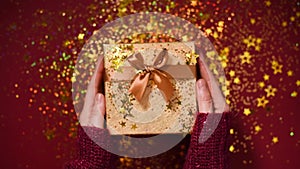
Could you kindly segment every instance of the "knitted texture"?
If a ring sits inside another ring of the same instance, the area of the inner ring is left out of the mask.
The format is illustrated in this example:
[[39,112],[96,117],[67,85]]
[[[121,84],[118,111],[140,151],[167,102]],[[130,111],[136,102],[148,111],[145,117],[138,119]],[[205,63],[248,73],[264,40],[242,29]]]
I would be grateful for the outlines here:
[[68,169],[94,169],[99,168],[104,169],[109,168],[110,164],[111,153],[108,152],[100,147],[99,145],[110,146],[110,137],[109,133],[107,129],[102,129],[94,127],[89,127],[85,126],[81,127],[79,124],[78,129],[78,144],[79,150],[77,159],[75,159],[65,164],[65,168]]
[[[228,113],[218,114],[212,114],[208,115],[207,113],[198,113],[197,117],[191,136],[190,146],[188,152],[184,166],[184,169],[223,169],[228,168],[228,163],[226,157],[227,148],[227,144],[226,140],[228,133]],[[205,123],[211,123],[205,127]],[[217,127],[213,125],[211,124],[217,124]]]
[[[226,143],[228,128],[228,121],[229,113],[217,114],[198,113],[193,130],[191,134],[190,146],[185,160],[184,169],[228,169],[228,164],[226,159],[227,145],[227,141]],[[107,129],[102,129],[94,127],[82,127],[78,126],[78,139],[79,151],[78,158],[70,162],[65,165],[65,169],[105,169],[114,168],[115,163],[110,160],[115,156],[103,149],[98,145],[102,144],[109,145],[110,141],[110,137],[109,133]],[[209,128],[205,127],[205,123],[218,124],[214,129],[213,126],[209,125],[208,124]],[[201,134],[201,138],[199,143],[199,138]],[[141,161],[145,162],[146,158]],[[161,168],[158,165],[157,168]],[[160,164],[163,166],[165,164]],[[113,159],[117,160],[118,158]],[[98,144],[94,143],[97,142]]]

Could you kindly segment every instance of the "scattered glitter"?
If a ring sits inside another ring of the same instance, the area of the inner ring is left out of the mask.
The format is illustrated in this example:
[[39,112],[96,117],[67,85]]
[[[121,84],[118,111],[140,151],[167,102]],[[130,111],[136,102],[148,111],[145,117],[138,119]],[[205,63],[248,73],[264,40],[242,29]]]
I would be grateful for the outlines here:
[[257,103],[258,101],[257,106],[257,107],[261,107],[265,108],[266,104],[270,103],[269,102],[265,97],[264,95],[263,97],[259,98],[257,98]]
[[244,110],[244,114],[247,116],[251,114],[251,112],[249,108],[245,108]]
[[265,90],[266,94],[267,92],[267,97],[274,96],[275,96],[275,91],[276,93],[277,89],[272,87],[273,86],[269,85],[268,86]]
[[297,94],[299,94],[295,91],[294,90],[291,94],[291,97],[297,97]]
[[233,145],[232,144],[229,148],[229,150],[230,152],[234,152],[235,149]]
[[278,137],[273,137],[272,140],[273,143],[278,143],[279,141]]

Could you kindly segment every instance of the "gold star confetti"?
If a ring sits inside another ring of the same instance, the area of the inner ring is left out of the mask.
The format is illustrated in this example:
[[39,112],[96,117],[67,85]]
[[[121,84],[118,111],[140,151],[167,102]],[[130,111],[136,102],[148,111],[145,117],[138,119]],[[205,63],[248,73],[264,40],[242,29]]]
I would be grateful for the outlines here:
[[277,61],[272,61],[272,68],[274,72],[272,73],[275,73],[273,74],[282,73],[282,69],[283,65],[279,64]]
[[229,151],[232,152],[233,152],[235,148],[234,147],[232,144],[229,148]]
[[263,97],[259,98],[257,98],[257,103],[258,101],[257,107],[261,107],[265,108],[266,104],[270,102],[267,100],[266,99],[264,95]]
[[267,0],[269,1],[265,1],[266,6],[268,6],[268,8],[271,4],[271,1]]
[[81,40],[84,38],[85,34],[81,33],[79,34],[78,35],[78,39]]
[[275,96],[275,92],[277,92],[277,89],[272,87],[271,85],[267,85],[269,86],[264,90],[267,94],[267,97],[274,96]]
[[249,108],[245,108],[243,113],[247,116],[251,114],[251,112]]
[[123,127],[126,127],[126,122],[123,121],[121,122],[118,123]]
[[291,97],[296,97],[297,96],[297,92],[295,91],[294,90],[291,94]]
[[135,130],[137,127],[137,125],[136,124],[132,124],[131,129]]
[[273,143],[278,143],[279,141],[278,137],[273,137],[272,140]]
[[231,70],[230,70],[229,74],[231,77],[235,76],[235,71]]
[[263,77],[265,81],[269,80],[269,75],[265,74]]
[[255,131],[258,132],[262,130],[262,128],[258,125],[256,126],[255,127]]
[[240,82],[240,80],[237,76],[234,80],[234,83],[239,84]]
[[261,88],[262,88],[266,85],[265,84],[264,82],[260,82],[258,83]]
[[197,0],[191,0],[191,4],[192,6],[196,6],[197,4]]
[[246,63],[250,64],[251,63],[250,58],[251,60],[251,56],[249,52],[247,51],[246,50],[243,54],[243,55],[240,56],[241,60],[242,60],[242,64]]
[[234,134],[234,129],[230,129],[230,134]]
[[300,80],[297,80],[296,83],[297,86],[300,86]]
[[248,35],[248,38],[243,40],[243,44],[244,42],[247,46],[247,48],[254,47],[256,51],[259,51],[260,49],[260,45],[262,41],[262,39],[260,38],[255,38],[250,35],[249,37]]
[[288,76],[293,76],[293,71],[291,70],[290,69],[287,73]]

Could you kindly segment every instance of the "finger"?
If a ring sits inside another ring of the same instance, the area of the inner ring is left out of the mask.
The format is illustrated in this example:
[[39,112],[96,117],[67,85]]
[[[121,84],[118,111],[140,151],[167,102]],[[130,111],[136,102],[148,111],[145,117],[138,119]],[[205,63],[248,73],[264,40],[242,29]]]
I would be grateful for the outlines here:
[[95,102],[92,113],[90,117],[90,121],[91,125],[99,128],[103,128],[104,127],[104,123],[105,107],[105,98],[103,94],[99,93],[97,93],[95,98]]
[[104,66],[103,57],[99,57],[95,70],[88,87],[88,90],[91,91],[95,92],[94,95],[98,92],[98,89],[102,87],[102,79],[104,71]]
[[[85,97],[85,100],[83,109],[88,109],[92,107],[94,103],[94,99],[96,94],[97,93],[99,88],[102,87],[102,80],[104,69],[103,57],[100,57],[98,60],[95,71],[88,85]],[[89,112],[89,110],[86,111]]]
[[207,82],[208,88],[212,98],[214,107],[214,112],[219,113],[223,113],[224,111],[228,111],[228,106],[226,103],[225,98],[222,92],[219,87],[218,83],[213,74],[209,69],[208,66],[204,60],[203,56],[201,54],[199,58],[199,63],[200,71],[202,78]]
[[208,87],[205,80],[203,79],[199,79],[197,82],[197,96],[198,110],[199,112],[208,113],[212,113],[213,111],[213,107],[212,98],[209,91]]

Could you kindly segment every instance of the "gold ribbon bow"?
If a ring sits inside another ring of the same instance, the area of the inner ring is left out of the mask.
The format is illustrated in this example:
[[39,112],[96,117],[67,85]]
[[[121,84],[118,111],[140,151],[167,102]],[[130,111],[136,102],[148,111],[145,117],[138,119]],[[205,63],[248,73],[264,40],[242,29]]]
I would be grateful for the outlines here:
[[141,72],[137,74],[134,78],[129,90],[130,93],[134,95],[136,99],[140,102],[143,98],[144,93],[147,87],[149,79],[152,79],[157,86],[160,91],[161,91],[166,102],[168,102],[171,98],[173,96],[174,88],[171,81],[169,80],[173,78],[166,72],[159,69],[162,67],[166,64],[168,57],[168,53],[166,49],[162,49],[164,50],[156,57],[153,65],[152,66],[144,64],[144,60],[141,54],[139,53],[132,55],[129,58],[128,56],[128,60],[129,64],[138,70],[141,70]]

